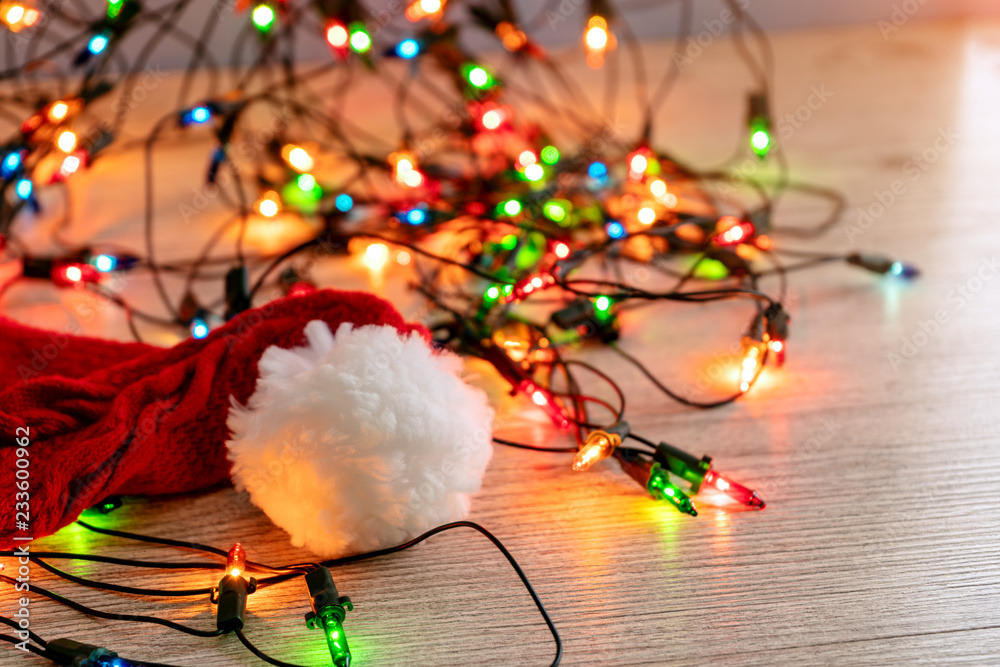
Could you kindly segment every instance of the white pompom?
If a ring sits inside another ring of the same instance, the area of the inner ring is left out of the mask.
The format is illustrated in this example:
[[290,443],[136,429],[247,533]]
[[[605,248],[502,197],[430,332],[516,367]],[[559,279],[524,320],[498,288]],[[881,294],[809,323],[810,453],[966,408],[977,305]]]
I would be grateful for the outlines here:
[[267,348],[259,363],[259,379],[246,407],[234,403],[227,422],[233,436],[228,445],[233,480],[272,521],[290,534],[292,543],[327,559],[399,544],[435,526],[468,516],[471,495],[479,489],[492,452],[491,432],[493,413],[483,393],[460,380],[461,360],[449,352],[433,352],[420,335],[401,336],[394,327],[341,325],[333,336],[324,321],[312,321],[305,326],[307,346],[293,349]]

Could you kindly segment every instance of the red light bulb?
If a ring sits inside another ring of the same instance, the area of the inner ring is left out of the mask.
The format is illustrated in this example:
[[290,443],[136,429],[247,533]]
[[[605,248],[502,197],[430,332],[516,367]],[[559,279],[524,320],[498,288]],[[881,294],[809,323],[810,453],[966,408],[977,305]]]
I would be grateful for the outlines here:
[[555,396],[546,390],[540,387],[531,380],[525,379],[517,386],[517,390],[530,398],[533,403],[546,412],[555,425],[561,429],[567,429],[572,425],[564,413]]
[[228,552],[226,570],[229,575],[235,577],[241,576],[246,570],[246,564],[247,560],[245,551],[242,547],[240,543],[236,543]]
[[503,303],[517,302],[522,300],[531,294],[545,289],[555,284],[555,277],[550,273],[544,272],[534,276],[530,276],[522,280],[515,284],[510,294],[503,298]]
[[765,503],[756,492],[713,470],[708,470],[705,475],[702,488],[707,485],[750,507],[765,508]]

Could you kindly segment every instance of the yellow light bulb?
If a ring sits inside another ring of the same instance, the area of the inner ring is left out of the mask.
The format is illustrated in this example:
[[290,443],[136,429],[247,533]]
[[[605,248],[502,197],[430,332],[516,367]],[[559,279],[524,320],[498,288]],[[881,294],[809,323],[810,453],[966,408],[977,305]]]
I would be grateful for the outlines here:
[[23,17],[26,9],[20,5],[13,5],[7,12],[5,19],[8,24],[17,24]]
[[64,119],[69,112],[69,106],[64,102],[60,101],[53,104],[50,108],[48,114],[49,120],[53,122]]
[[637,214],[639,222],[646,225],[652,225],[656,220],[656,214],[655,210],[648,206],[640,209]]
[[585,471],[598,461],[608,458],[621,443],[621,439],[619,435],[595,429],[587,438],[575,456],[571,467],[575,471]]
[[280,206],[280,199],[275,191],[268,191],[259,199],[256,205],[258,212],[263,216],[268,218],[273,217],[279,212]]
[[75,133],[67,130],[60,134],[57,140],[57,144],[60,150],[67,153],[73,151],[77,143],[77,138]]
[[314,165],[314,161],[308,152],[304,149],[297,146],[292,146],[288,151],[286,159],[290,166],[301,172],[306,172],[312,169]]
[[586,34],[586,43],[588,48],[596,51],[604,49],[607,45],[608,41],[608,35],[606,29],[603,27],[590,27]]
[[650,183],[650,191],[655,197],[660,198],[664,197],[667,193],[667,188],[666,184],[663,180],[657,179]]
[[387,261],[389,254],[388,247],[382,243],[373,243],[367,247],[363,260],[366,266],[373,270],[379,270],[383,268]]

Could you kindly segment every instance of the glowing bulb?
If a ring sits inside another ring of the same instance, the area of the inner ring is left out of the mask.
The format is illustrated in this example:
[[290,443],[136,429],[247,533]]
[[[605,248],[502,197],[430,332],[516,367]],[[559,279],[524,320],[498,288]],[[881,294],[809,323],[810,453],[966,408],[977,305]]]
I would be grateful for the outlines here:
[[405,59],[411,59],[418,55],[420,50],[420,44],[414,39],[410,38],[402,41],[397,45],[396,50],[397,55]]
[[524,169],[524,174],[527,179],[533,182],[536,182],[540,180],[544,177],[544,169],[539,164],[530,164]]
[[25,8],[20,5],[13,5],[7,12],[5,19],[8,24],[18,24],[24,16],[25,12]]
[[606,225],[606,232],[610,238],[616,239],[620,239],[626,236],[627,232],[622,224],[613,220]]
[[302,190],[306,192],[312,191],[317,185],[315,177],[307,173],[303,173],[296,180],[297,186]]
[[348,212],[353,206],[353,198],[349,195],[345,193],[341,193],[335,199],[335,205],[338,210],[342,212]]
[[258,200],[256,208],[261,215],[269,218],[274,216],[278,213],[280,200],[276,192],[272,191],[268,191]]
[[599,181],[605,179],[608,175],[607,166],[600,162],[593,162],[588,167],[588,175],[592,178]]
[[416,170],[407,171],[403,176],[403,183],[409,187],[419,187],[423,182],[423,176]]
[[358,53],[365,53],[371,48],[372,42],[371,36],[367,32],[362,23],[352,23],[350,30],[350,45],[353,50]]
[[20,198],[26,200],[31,196],[33,190],[33,186],[31,181],[27,179],[20,179],[15,186],[16,193]]
[[70,266],[66,268],[64,273],[67,280],[75,283],[81,280],[83,276],[81,268],[76,266]]
[[657,217],[654,209],[650,207],[643,207],[638,211],[637,215],[639,222],[646,225],[650,225],[655,222]]
[[382,243],[373,243],[367,247],[364,258],[364,262],[370,269],[375,270],[382,269],[388,260],[389,252],[388,247]]
[[411,256],[409,252],[405,251],[400,251],[397,255],[396,259],[397,263],[403,266],[408,265],[411,261]]
[[768,133],[762,130],[758,130],[753,133],[751,137],[751,144],[754,149],[758,151],[764,150],[768,147],[770,140]]
[[422,10],[428,14],[432,14],[437,12],[441,9],[442,5],[440,0],[420,0],[420,6]]
[[534,164],[537,162],[537,158],[534,152],[530,150],[525,150],[518,156],[518,161],[522,166],[526,167]]
[[345,26],[339,23],[334,23],[329,25],[326,32],[326,38],[329,44],[336,48],[343,48],[348,44],[349,34]]
[[586,42],[587,48],[593,51],[598,51],[602,50],[607,46],[609,39],[605,20],[600,17],[593,17],[586,32]]
[[595,463],[611,456],[616,448],[622,443],[619,435],[599,430],[594,430],[581,445],[573,460],[572,471],[584,471],[588,469]]
[[772,340],[769,342],[769,346],[772,351],[779,353],[783,350],[783,342],[779,340]]
[[48,111],[48,117],[50,121],[55,122],[64,119],[68,113],[70,107],[64,102],[60,101],[53,104]]
[[598,297],[594,300],[594,306],[597,311],[601,312],[605,312],[609,310],[612,304],[611,299],[608,297],[603,295]]
[[660,198],[664,197],[667,193],[667,188],[666,184],[663,180],[657,179],[650,183],[650,191],[655,197]]
[[235,577],[239,576],[246,571],[246,566],[247,560],[246,553],[240,543],[236,543],[227,554],[227,564],[226,568],[229,575]]
[[505,202],[503,206],[503,211],[509,216],[514,216],[520,213],[522,207],[520,203],[516,200],[511,199]]
[[648,165],[648,159],[643,154],[638,154],[632,157],[630,164],[630,169],[632,173],[639,174],[644,174]]
[[543,148],[541,152],[541,159],[546,164],[552,165],[557,163],[560,158],[560,151],[555,147],[550,145]]
[[191,336],[196,339],[203,339],[209,334],[209,327],[204,319],[196,317],[191,322],[190,326]]
[[480,88],[486,87],[489,83],[490,77],[487,71],[481,67],[477,66],[469,70],[468,75],[469,83],[475,87]]
[[77,142],[77,135],[73,132],[68,130],[63,132],[58,136],[57,144],[61,151],[68,153],[75,149]]
[[61,178],[65,178],[76,172],[82,164],[80,157],[73,155],[68,155],[64,160],[60,166],[59,175]]
[[107,47],[109,40],[108,36],[101,34],[94,35],[88,43],[88,49],[91,54],[95,55],[99,54]]
[[482,123],[484,127],[491,130],[496,129],[502,124],[502,116],[500,112],[496,110],[491,110],[483,114]]
[[268,30],[275,21],[275,12],[271,7],[265,4],[262,4],[255,7],[251,15],[252,21],[257,28],[262,31]]
[[106,273],[114,270],[117,265],[117,259],[111,256],[102,254],[96,257],[94,261],[94,264],[98,271]]
[[562,259],[568,257],[570,253],[570,249],[568,245],[562,242],[559,242],[554,245],[553,251],[557,258]]
[[314,165],[314,161],[307,151],[300,147],[294,147],[288,151],[287,160],[290,165],[295,169],[301,172],[310,171]]

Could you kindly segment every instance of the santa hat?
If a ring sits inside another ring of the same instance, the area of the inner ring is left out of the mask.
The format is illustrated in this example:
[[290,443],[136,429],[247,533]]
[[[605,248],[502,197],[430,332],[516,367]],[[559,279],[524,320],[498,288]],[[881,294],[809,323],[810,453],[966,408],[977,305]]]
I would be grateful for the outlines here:
[[[112,495],[154,495],[198,491],[231,480],[299,545],[325,558],[394,545],[441,523],[466,517],[491,455],[492,412],[483,393],[460,380],[461,360],[446,351],[431,349],[426,329],[407,323],[389,303],[368,294],[327,290],[282,299],[243,313],[201,339],[189,339],[168,350],[144,344],[105,341],[34,329],[0,317],[0,428],[8,442],[0,451],[0,466],[13,472],[18,458],[26,458],[31,501],[30,536],[45,536],[74,521],[83,510]],[[0,547],[11,547],[14,535],[25,535],[9,520],[0,535]],[[15,494],[0,494],[0,509],[8,518],[15,515]],[[18,438],[28,453],[17,452]]]

